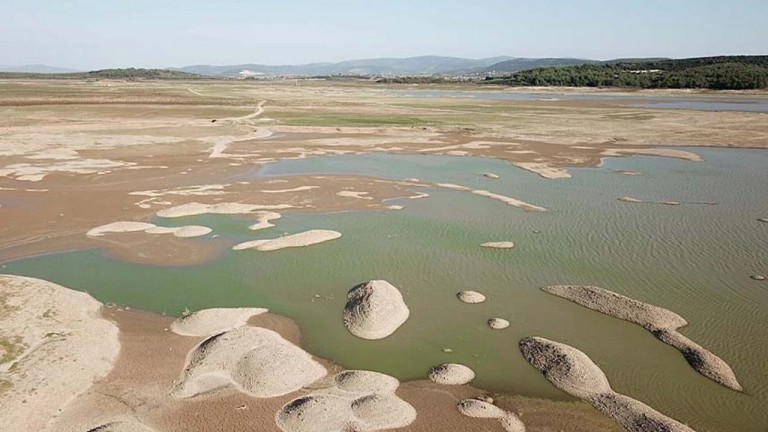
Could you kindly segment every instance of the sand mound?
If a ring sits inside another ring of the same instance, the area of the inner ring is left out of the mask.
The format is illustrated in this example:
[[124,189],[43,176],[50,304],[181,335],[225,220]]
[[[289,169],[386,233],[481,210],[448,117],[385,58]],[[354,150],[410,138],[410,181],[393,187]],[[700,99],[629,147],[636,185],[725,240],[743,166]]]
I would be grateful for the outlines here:
[[431,369],[428,376],[430,380],[438,384],[451,385],[462,385],[471,382],[475,377],[474,371],[468,367],[460,364],[452,363],[436,365]]
[[141,222],[116,222],[104,225],[92,229],[87,232],[87,236],[92,237],[97,237],[102,236],[107,233],[117,233],[144,232],[148,234],[158,235],[163,234],[172,234],[177,237],[186,238],[203,236],[212,232],[212,229],[207,227],[194,225],[178,227],[161,227],[154,224]]
[[500,318],[490,318],[487,323],[488,325],[491,329],[500,330],[504,329],[510,326],[510,322],[507,320]]
[[89,430],[86,432],[154,432],[154,429],[148,427],[136,421],[117,421],[105,424]]
[[458,410],[464,415],[477,418],[500,418],[506,415],[506,411],[490,403],[476,399],[464,399],[458,405]]
[[268,309],[258,308],[214,308],[201,310],[178,318],[171,325],[171,330],[175,333],[184,336],[195,336],[197,337],[208,336],[231,330],[235,328],[244,326],[251,317],[257,315],[268,312]]
[[547,211],[547,209],[543,207],[538,206],[510,197],[498,194],[493,193],[485,190],[471,190],[473,194],[500,201],[508,205],[520,208],[529,211]]
[[472,291],[462,291],[457,293],[457,297],[461,302],[472,304],[481,303],[485,301],[486,297],[482,294],[478,292]]
[[487,172],[482,175],[486,177],[486,178],[495,179],[499,179],[500,177],[500,176],[494,173]]
[[195,202],[185,204],[161,210],[156,213],[158,217],[169,218],[174,218],[198,215],[207,214],[246,214],[261,210],[279,210],[294,207],[286,204],[272,205],[259,205],[236,203],[203,204]]
[[261,251],[272,251],[285,248],[298,247],[303,247],[312,245],[336,239],[343,235],[338,232],[330,230],[310,230],[303,232],[285,236],[274,239],[268,239],[251,241],[238,244],[232,247],[233,250],[255,249]]
[[644,303],[602,288],[587,286],[574,286],[563,285],[541,288],[546,292],[564,298],[591,309],[640,325],[652,333],[660,340],[680,350],[690,365],[699,373],[721,384],[734,390],[741,391],[742,388],[730,366],[723,360],[678,332],[677,329],[687,325],[687,321],[675,313],[666,309]]
[[506,249],[510,249],[515,247],[515,243],[511,241],[502,241],[498,242],[488,242],[481,244],[481,247],[491,248]]
[[663,431],[668,432],[694,432],[690,428],[656,411],[641,402],[614,392],[601,369],[585,354],[577,349],[567,345],[536,337],[527,337],[520,341],[521,352],[528,362],[544,373],[545,377],[556,387],[572,395],[588,401],[597,409],[614,420],[629,432]]
[[244,326],[209,338],[202,342],[188,355],[187,362],[178,382],[173,386],[172,395],[178,398],[187,398],[232,384],[243,392],[255,397],[267,398],[279,396],[295,391],[326,375],[326,370],[306,352],[282,338],[278,333],[266,329]]
[[308,185],[306,186],[301,186],[294,188],[287,189],[271,190],[261,190],[262,193],[271,193],[273,194],[282,193],[299,192],[311,190],[320,188],[318,187],[320,186]]
[[692,152],[674,149],[660,148],[616,148],[614,149],[607,149],[602,152],[602,155],[611,157],[622,156],[623,154],[644,155],[677,158],[701,162],[702,158],[698,155]]
[[373,280],[357,286],[350,290],[347,296],[348,300],[343,313],[344,324],[351,333],[358,337],[371,340],[384,338],[390,335],[400,327],[409,318],[409,310],[405,303],[399,290],[388,282],[383,280]]
[[204,226],[200,226],[190,225],[192,226],[172,227],[156,227],[145,230],[146,233],[151,234],[172,234],[176,237],[185,238],[197,237],[206,235],[212,232],[212,229]]
[[154,224],[141,222],[116,222],[100,226],[92,229],[87,232],[87,236],[93,237],[100,236],[106,233],[115,233],[138,232],[147,230],[157,227]]
[[254,231],[271,227],[276,226],[269,221],[275,220],[281,218],[281,214],[275,212],[263,211],[257,213],[257,222],[249,227],[249,229]]
[[642,175],[642,172],[630,170],[613,170],[615,173],[627,176],[637,176]]
[[507,432],[525,432],[525,427],[519,417],[513,413],[508,412],[488,402],[476,399],[464,399],[458,405],[458,410],[465,416],[476,418],[499,418],[503,427]]
[[546,163],[527,162],[516,162],[512,164],[518,167],[535,173],[544,178],[551,179],[555,179],[572,178],[571,174],[566,170],[562,168],[554,167]]
[[570,346],[540,338],[525,338],[520,341],[520,348],[527,361],[544,373],[545,377],[554,385],[565,392],[583,399],[587,399],[593,395],[612,391],[607,378],[599,367],[592,362],[586,354]]
[[[678,206],[682,204],[677,201],[646,201],[631,197],[625,196],[617,199],[620,201],[630,203],[639,203],[656,204],[674,206]],[[705,203],[691,203],[694,204],[717,204],[715,203],[707,202]]]
[[486,190],[474,190],[466,186],[449,183],[436,183],[434,186],[446,189],[468,192],[491,199],[503,202],[508,205],[524,209],[530,211],[546,211],[548,209],[538,206],[510,197],[498,194],[496,194]]
[[516,415],[512,413],[508,413],[507,415],[500,419],[501,424],[505,431],[510,432],[525,432],[526,430],[525,426],[521,419]]
[[366,431],[372,431],[401,428],[409,425],[416,419],[416,413],[412,406],[394,395],[400,383],[394,378],[380,373],[365,371],[343,371],[335,377],[330,386],[309,395],[295,399],[284,406],[276,415],[276,422],[279,428],[286,432]]
[[101,316],[102,305],[90,296],[43,280],[9,275],[0,275],[0,419],[3,431],[44,431],[51,419],[60,414],[67,404],[90,387],[95,382],[108,374],[117,358],[120,350],[119,331],[115,324]]
[[371,200],[374,198],[367,196],[370,192],[358,191],[344,190],[336,193],[337,196],[351,198],[362,199],[367,200]]

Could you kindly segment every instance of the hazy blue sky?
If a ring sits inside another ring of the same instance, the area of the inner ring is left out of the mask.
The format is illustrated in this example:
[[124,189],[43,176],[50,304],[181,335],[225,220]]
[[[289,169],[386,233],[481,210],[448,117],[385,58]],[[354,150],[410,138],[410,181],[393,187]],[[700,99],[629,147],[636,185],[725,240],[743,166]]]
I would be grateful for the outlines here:
[[601,59],[649,56],[683,57],[723,54],[768,54],[768,0],[369,0],[183,0],[0,0],[0,64],[13,65],[36,63],[86,69],[125,66],[179,66],[191,64],[298,63],[387,56],[401,57],[431,54],[479,58],[501,55],[524,57],[576,57]]

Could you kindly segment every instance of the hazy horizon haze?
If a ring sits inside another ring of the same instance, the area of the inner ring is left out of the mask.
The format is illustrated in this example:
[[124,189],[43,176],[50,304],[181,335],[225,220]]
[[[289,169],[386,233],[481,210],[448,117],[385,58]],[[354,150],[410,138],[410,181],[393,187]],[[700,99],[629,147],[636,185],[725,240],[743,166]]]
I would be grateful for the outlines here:
[[604,60],[625,57],[683,57],[768,53],[768,1],[738,0],[730,2],[682,0],[674,2],[627,0],[607,4],[596,0],[570,2],[565,0],[521,1],[486,0],[477,4],[448,0],[436,4],[422,0],[370,2],[348,0],[260,2],[228,0],[213,3],[200,0],[153,2],[147,0],[103,2],[91,0],[7,0],[0,21],[0,65],[41,64],[83,70],[117,67],[178,67],[195,64],[299,64],[367,58],[434,55],[473,58],[504,56],[523,57],[568,57]]

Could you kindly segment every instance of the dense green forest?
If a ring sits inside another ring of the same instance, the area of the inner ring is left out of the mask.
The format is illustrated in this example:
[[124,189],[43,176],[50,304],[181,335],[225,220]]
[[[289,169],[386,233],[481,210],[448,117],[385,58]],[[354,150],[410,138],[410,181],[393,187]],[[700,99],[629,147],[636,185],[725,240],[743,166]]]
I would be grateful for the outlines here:
[[591,64],[575,66],[541,68],[518,72],[505,77],[493,78],[486,78],[485,83],[501,84],[517,86],[552,86],[597,87],[668,88],[692,88],[722,90],[768,89],[768,56],[721,56],[699,58],[662,60],[638,62],[620,62],[595,65]]
[[201,75],[177,71],[160,69],[124,68],[126,69],[108,69],[85,72],[54,74],[31,73],[15,72],[0,72],[0,79],[102,79],[204,79],[208,78]]

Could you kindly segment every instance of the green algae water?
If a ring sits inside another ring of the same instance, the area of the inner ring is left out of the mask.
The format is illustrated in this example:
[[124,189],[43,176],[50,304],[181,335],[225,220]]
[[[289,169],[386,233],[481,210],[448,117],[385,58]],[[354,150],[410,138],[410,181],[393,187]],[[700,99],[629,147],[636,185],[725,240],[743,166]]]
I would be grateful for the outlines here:
[[[251,233],[248,218],[211,215],[155,221],[167,225],[201,224],[213,228],[213,235],[234,243],[317,228],[342,231],[341,239],[309,247],[268,252],[229,251],[206,265],[172,268],[133,264],[113,259],[98,250],[48,255],[4,264],[1,272],[43,278],[93,295],[100,300],[177,316],[182,310],[234,306],[261,306],[296,320],[301,326],[307,350],[347,367],[377,370],[405,380],[425,378],[429,367],[442,362],[462,362],[477,371],[476,386],[494,391],[557,399],[569,399],[523,359],[516,344],[524,336],[541,336],[572,345],[588,354],[605,372],[615,390],[638,399],[700,431],[766,431],[768,417],[768,283],[749,279],[752,274],[768,274],[768,224],[756,220],[768,216],[768,151],[692,149],[706,160],[702,163],[654,157],[607,159],[600,168],[572,170],[572,180],[546,180],[497,160],[460,157],[373,155],[328,157],[274,163],[254,172],[254,176],[343,173],[461,184],[514,197],[550,209],[546,212],[526,212],[483,197],[451,190],[424,189],[430,198],[391,201],[406,207],[400,211],[285,214],[272,228]],[[697,374],[678,351],[662,343],[641,328],[541,292],[540,287],[554,284],[593,284],[677,312],[690,322],[681,331],[731,364],[746,392],[733,392]],[[349,288],[369,279],[386,279],[401,289],[412,315],[391,337],[376,342],[355,338],[344,329],[341,314]],[[454,294],[467,288],[485,293],[489,301],[474,305],[459,303]],[[493,316],[508,319],[512,325],[504,331],[490,331],[485,322]],[[481,249],[481,242],[515,240],[514,250]],[[649,201],[680,201],[681,206],[618,202],[623,195]],[[639,170],[640,176],[619,175],[615,170]],[[484,179],[483,172],[499,173],[500,180]]]

